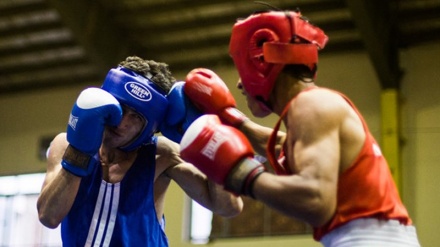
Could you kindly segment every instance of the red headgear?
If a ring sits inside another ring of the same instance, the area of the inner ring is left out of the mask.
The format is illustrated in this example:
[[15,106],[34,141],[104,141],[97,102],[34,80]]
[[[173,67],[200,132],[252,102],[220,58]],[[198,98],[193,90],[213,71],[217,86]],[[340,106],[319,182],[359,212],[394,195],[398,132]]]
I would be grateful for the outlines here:
[[240,76],[243,85],[248,94],[253,97],[258,97],[267,101],[272,90],[276,79],[285,64],[303,64],[309,66],[312,71],[316,69],[316,65],[318,60],[318,50],[323,48],[329,39],[322,30],[311,24],[301,16],[300,12],[286,11],[270,11],[268,12],[256,13],[243,20],[238,20],[233,27],[230,41],[229,52],[234,62]]

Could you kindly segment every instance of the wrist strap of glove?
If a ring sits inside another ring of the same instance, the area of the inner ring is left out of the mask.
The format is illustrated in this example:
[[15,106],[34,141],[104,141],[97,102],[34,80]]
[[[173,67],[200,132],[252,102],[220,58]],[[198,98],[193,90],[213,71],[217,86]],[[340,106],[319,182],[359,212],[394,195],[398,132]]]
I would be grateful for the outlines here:
[[255,180],[261,173],[265,172],[265,168],[260,162],[255,159],[250,158],[246,158],[234,167],[228,175],[225,182],[225,189],[239,195],[243,195],[250,196],[254,199],[253,190],[253,184]]
[[93,162],[92,156],[88,154],[82,152],[70,145],[68,145],[62,159],[61,165],[65,169],[71,173],[77,176],[82,177],[89,175],[92,169],[91,170],[92,165],[91,162]]
[[236,108],[234,107],[227,107],[219,116],[225,124],[227,124],[236,128],[239,128],[244,122],[248,120],[248,117]]

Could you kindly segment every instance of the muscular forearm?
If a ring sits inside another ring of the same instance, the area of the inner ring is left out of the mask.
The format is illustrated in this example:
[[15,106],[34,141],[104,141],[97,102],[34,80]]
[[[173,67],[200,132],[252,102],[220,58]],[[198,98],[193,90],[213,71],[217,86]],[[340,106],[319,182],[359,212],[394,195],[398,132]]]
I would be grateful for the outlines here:
[[224,217],[233,217],[237,215],[242,211],[243,207],[243,202],[241,197],[233,195],[233,194],[224,190],[222,186],[218,185],[211,181],[208,181],[209,194],[210,196],[213,207],[212,210],[215,213],[220,215]]
[[[255,151],[262,156],[266,156],[266,148],[269,138],[273,131],[272,128],[265,127],[254,122],[250,121],[246,121],[240,127],[240,131],[245,134],[245,135],[251,143]],[[283,142],[285,137],[285,133],[279,131],[277,135],[276,146],[276,152],[278,153],[282,146],[282,142]]]
[[256,198],[273,208],[291,217],[302,220],[314,226],[320,226],[326,223],[332,216],[334,212],[336,204],[326,193],[330,193],[321,191],[317,181],[304,178],[296,175],[288,176],[278,176],[267,173],[262,173],[254,183],[253,192]]
[[52,228],[56,228],[67,214],[72,206],[78,190],[81,179],[79,177],[75,176],[63,169],[62,168],[53,180],[44,185],[37,202],[37,206],[40,222],[47,227]]
[[241,212],[243,205],[241,198],[234,195],[229,192],[225,191],[222,187],[207,179],[207,177],[192,165],[188,163],[182,163],[166,170],[167,175],[175,181],[185,192],[190,197],[201,205],[215,213],[227,217],[231,217],[236,215]]

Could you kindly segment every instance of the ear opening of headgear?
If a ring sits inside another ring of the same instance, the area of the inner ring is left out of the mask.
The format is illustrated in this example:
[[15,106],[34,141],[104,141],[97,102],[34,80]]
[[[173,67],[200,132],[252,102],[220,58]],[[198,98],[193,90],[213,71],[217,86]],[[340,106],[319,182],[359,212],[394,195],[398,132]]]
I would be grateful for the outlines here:
[[303,64],[308,66],[312,71],[316,71],[316,65],[318,61],[318,50],[324,48],[328,38],[321,29],[309,23],[299,12],[289,11],[267,11],[265,12],[255,13],[245,19],[239,20],[233,26],[230,42],[229,52],[239,73],[243,85],[248,94],[253,97],[259,96],[267,102],[277,77],[286,64]]
[[162,123],[168,107],[168,101],[165,96],[165,93],[149,79],[129,69],[120,66],[109,71],[102,85],[102,89],[110,93],[121,103],[133,109],[143,117],[147,121],[139,135],[126,145],[120,148],[125,151],[130,151],[135,149],[144,144],[150,143],[154,134],[158,130],[158,126]]
[[267,63],[264,56],[264,52],[263,48],[265,43],[277,42],[279,40],[278,36],[274,32],[269,29],[260,29],[255,32],[252,36],[249,43],[249,55],[254,66],[263,74],[267,74],[268,70],[270,70],[271,64]]

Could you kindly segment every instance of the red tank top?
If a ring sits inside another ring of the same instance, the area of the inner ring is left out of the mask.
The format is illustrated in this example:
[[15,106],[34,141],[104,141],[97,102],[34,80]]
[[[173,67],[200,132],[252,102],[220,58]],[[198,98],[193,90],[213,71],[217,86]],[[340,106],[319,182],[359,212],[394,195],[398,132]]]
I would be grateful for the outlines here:
[[[320,227],[314,228],[314,239],[318,241],[326,234],[338,227],[354,219],[365,217],[372,217],[382,219],[395,219],[406,225],[410,225],[412,222],[400,198],[386,160],[382,155],[379,147],[374,138],[369,131],[366,122],[352,102],[344,95],[336,91],[330,90],[341,95],[357,113],[361,120],[366,134],[366,138],[362,149],[352,165],[339,176],[337,188],[337,205],[335,214],[329,222]],[[287,113],[291,102],[295,100],[294,97],[285,108],[280,117],[269,140],[267,147],[267,154],[270,164],[278,174],[292,174],[284,157],[284,153],[288,150],[283,150],[278,161],[275,157],[274,147],[276,134],[283,119]]]

